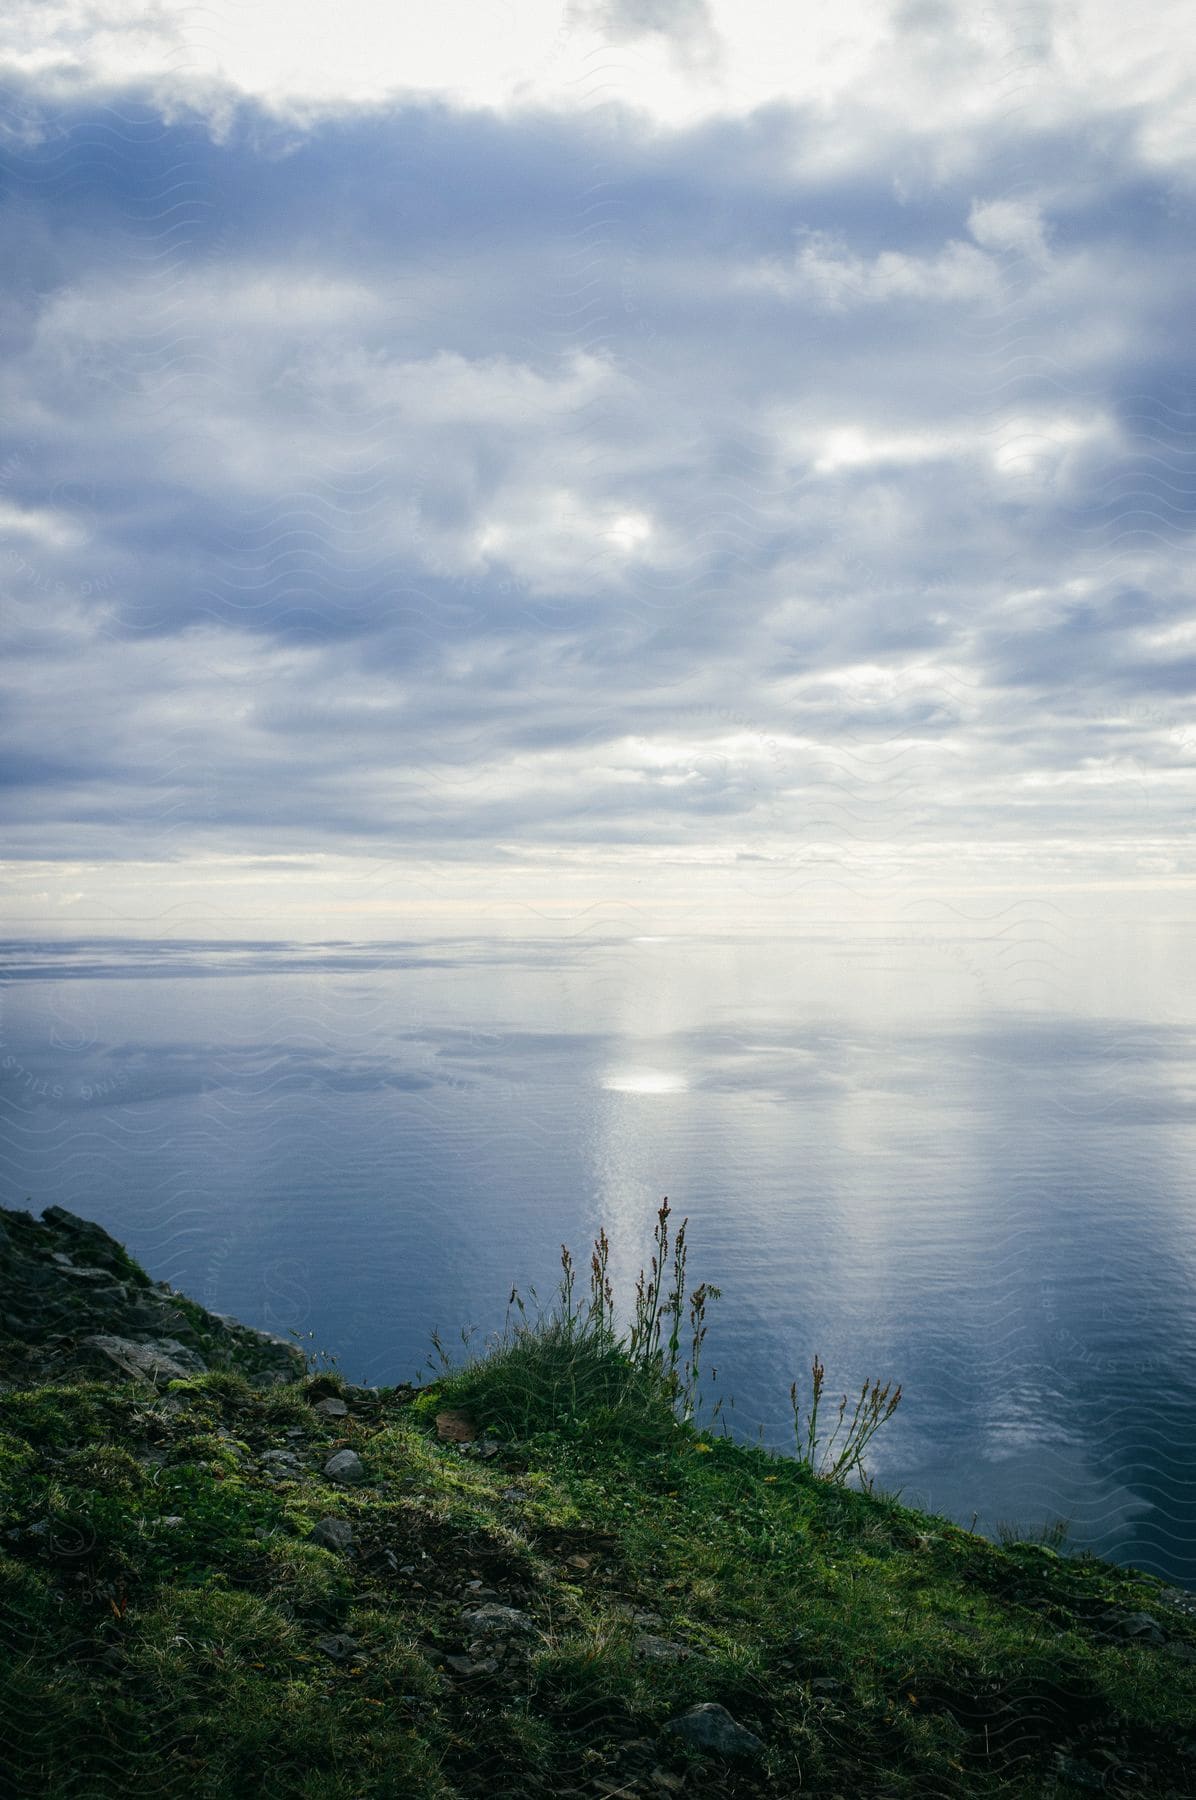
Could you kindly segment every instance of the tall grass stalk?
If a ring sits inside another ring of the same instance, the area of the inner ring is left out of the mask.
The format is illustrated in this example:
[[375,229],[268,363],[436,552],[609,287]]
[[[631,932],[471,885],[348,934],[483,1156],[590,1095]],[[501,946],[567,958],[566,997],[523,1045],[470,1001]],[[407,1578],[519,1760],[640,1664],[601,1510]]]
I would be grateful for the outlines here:
[[456,1404],[474,1409],[482,1422],[497,1430],[525,1434],[570,1424],[597,1426],[626,1435],[694,1421],[705,1404],[699,1388],[708,1308],[720,1291],[708,1282],[689,1289],[687,1282],[687,1220],[674,1229],[667,1196],[657,1211],[647,1266],[639,1270],[629,1320],[621,1327],[610,1271],[611,1245],[605,1229],[599,1229],[590,1254],[588,1286],[582,1282],[573,1252],[562,1243],[558,1286],[549,1307],[541,1308],[533,1289],[531,1312],[516,1288],[511,1291],[504,1328],[484,1354],[468,1354],[464,1364],[455,1368],[442,1340],[433,1336],[436,1365]]
[[796,1442],[796,1459],[815,1476],[844,1485],[854,1475],[868,1485],[863,1469],[863,1454],[878,1430],[891,1418],[902,1398],[902,1386],[876,1381],[864,1383],[849,1415],[847,1394],[841,1396],[833,1426],[825,1440],[822,1434],[822,1408],[825,1384],[825,1367],[816,1354],[811,1367],[811,1396],[803,1418],[798,1382],[791,1383],[790,1398]]
[[[656,1213],[648,1259],[636,1278],[630,1315],[621,1326],[610,1271],[611,1244],[604,1228],[594,1238],[585,1285],[569,1246],[561,1244],[559,1281],[553,1302],[545,1310],[529,1289],[536,1310],[530,1313],[517,1289],[512,1288],[503,1330],[484,1353],[470,1352],[468,1334],[462,1334],[468,1360],[455,1368],[441,1339],[432,1338],[442,1374],[439,1386],[455,1404],[476,1413],[478,1423],[503,1434],[522,1436],[572,1426],[635,1437],[702,1421],[713,1426],[723,1409],[723,1401],[708,1409],[702,1387],[709,1307],[721,1290],[711,1283],[688,1284],[688,1219],[675,1226],[667,1195]],[[864,1480],[862,1459],[870,1441],[900,1403],[901,1388],[866,1382],[850,1414],[845,1395],[828,1437],[822,1435],[825,1366],[815,1356],[810,1404],[803,1414],[796,1381],[790,1388],[798,1461],[813,1474],[830,1481]]]

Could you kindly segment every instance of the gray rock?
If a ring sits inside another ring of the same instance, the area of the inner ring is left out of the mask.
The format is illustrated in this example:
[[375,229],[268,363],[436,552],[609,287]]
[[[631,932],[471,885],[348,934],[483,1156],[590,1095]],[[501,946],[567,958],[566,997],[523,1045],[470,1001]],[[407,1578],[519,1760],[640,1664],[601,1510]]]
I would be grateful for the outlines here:
[[331,1456],[324,1465],[324,1475],[331,1480],[348,1485],[362,1483],[366,1478],[366,1472],[359,1456],[352,1450],[344,1449]]
[[535,1627],[530,1617],[520,1610],[499,1604],[488,1604],[477,1607],[463,1609],[462,1618],[480,1637],[497,1637],[532,1631]]
[[323,1635],[315,1640],[316,1648],[336,1663],[345,1663],[363,1659],[356,1639],[347,1634],[339,1633]]
[[141,1342],[148,1337],[157,1338],[172,1337],[181,1342],[193,1339],[193,1334],[179,1331],[177,1320],[170,1308],[139,1300],[133,1300],[124,1305],[121,1312],[120,1333]]
[[176,1361],[193,1373],[205,1373],[208,1367],[203,1357],[189,1345],[172,1335],[168,1336],[156,1335],[149,1339],[136,1341],[148,1343],[154,1347],[165,1351]]
[[635,1654],[643,1659],[660,1662],[676,1662],[686,1660],[692,1653],[690,1649],[683,1645],[652,1634],[643,1634],[636,1639]]
[[1068,1755],[1060,1749],[1054,1753],[1054,1767],[1057,1774],[1073,1785],[1092,1790],[1104,1790],[1106,1781],[1101,1773],[1090,1765]]
[[296,1475],[300,1469],[299,1459],[292,1451],[280,1449],[263,1452],[259,1458],[260,1464],[270,1473],[277,1475]]
[[18,1343],[26,1377],[38,1379],[78,1364],[88,1368],[100,1362],[108,1373],[154,1380],[178,1378],[214,1367],[235,1367],[253,1380],[295,1379],[303,1372],[304,1358],[295,1345],[214,1315],[195,1303],[175,1298],[169,1288],[153,1282],[103,1228],[51,1205],[38,1220],[26,1212],[0,1210],[0,1285],[4,1330]]
[[82,1347],[95,1352],[106,1358],[123,1372],[150,1381],[183,1379],[205,1370],[206,1366],[200,1357],[172,1339],[152,1340],[140,1342],[105,1333],[96,1333],[81,1339]]
[[657,1612],[638,1608],[625,1601],[617,1601],[612,1603],[610,1610],[620,1617],[631,1621],[642,1629],[649,1629],[663,1624],[662,1616]]
[[352,1527],[348,1521],[330,1517],[318,1521],[309,1534],[310,1541],[337,1553],[347,1553],[352,1549],[354,1541]]
[[343,1400],[333,1397],[328,1397],[315,1403],[313,1410],[327,1418],[336,1418],[348,1416],[349,1408]]
[[455,1673],[467,1677],[482,1673],[493,1673],[498,1664],[490,1660],[478,1661],[467,1655],[448,1654],[443,1657],[443,1665]]
[[1142,1612],[1121,1615],[1115,1614],[1106,1615],[1110,1634],[1129,1640],[1159,1644],[1165,1640],[1165,1634],[1157,1620],[1150,1614]]
[[736,1722],[730,1713],[720,1704],[707,1702],[696,1705],[683,1714],[667,1723],[665,1729],[674,1733],[695,1748],[731,1758],[760,1756],[764,1748],[762,1741],[751,1732]]

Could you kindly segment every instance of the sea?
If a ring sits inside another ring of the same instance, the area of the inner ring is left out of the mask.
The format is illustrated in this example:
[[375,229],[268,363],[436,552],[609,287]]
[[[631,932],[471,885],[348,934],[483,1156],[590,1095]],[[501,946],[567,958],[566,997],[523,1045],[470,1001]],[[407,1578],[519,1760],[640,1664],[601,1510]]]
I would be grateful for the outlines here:
[[690,1276],[721,1288],[708,1316],[706,1405],[722,1399],[716,1427],[782,1451],[794,1444],[790,1383],[805,1397],[816,1354],[833,1400],[872,1380],[902,1384],[901,1406],[873,1443],[868,1469],[878,1489],[996,1536],[1066,1529],[1066,1542],[1196,1588],[1196,982],[1196,930],[1181,919],[1072,924],[1042,905],[1028,931],[998,908],[967,926],[842,928],[832,917],[769,933],[640,932],[548,924],[538,933],[421,934],[387,942],[68,938],[8,942],[0,974],[0,1172],[5,1206],[63,1205],[106,1226],[154,1274],[219,1311],[295,1338],[352,1380],[380,1384],[428,1377],[433,1335],[463,1356],[502,1330],[514,1286],[530,1308],[552,1296],[564,1244],[585,1264],[594,1233],[607,1230],[617,1297],[628,1300],[663,1196],[688,1226]]

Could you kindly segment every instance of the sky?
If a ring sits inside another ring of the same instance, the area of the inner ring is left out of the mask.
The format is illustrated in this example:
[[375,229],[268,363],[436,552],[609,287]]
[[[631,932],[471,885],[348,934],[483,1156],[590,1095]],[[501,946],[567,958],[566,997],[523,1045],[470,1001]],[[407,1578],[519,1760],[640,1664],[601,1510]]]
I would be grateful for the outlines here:
[[1196,26],[1186,1],[1036,0],[1006,8],[945,0],[352,0],[334,7],[307,0],[43,0],[8,7],[0,31],[0,423],[4,844],[0,928],[14,935],[390,937],[429,923],[570,929],[892,916],[931,904],[986,919],[1022,903],[1189,913],[1196,734],[1192,532],[1196,511],[1196,383],[1190,327],[1196,216]]

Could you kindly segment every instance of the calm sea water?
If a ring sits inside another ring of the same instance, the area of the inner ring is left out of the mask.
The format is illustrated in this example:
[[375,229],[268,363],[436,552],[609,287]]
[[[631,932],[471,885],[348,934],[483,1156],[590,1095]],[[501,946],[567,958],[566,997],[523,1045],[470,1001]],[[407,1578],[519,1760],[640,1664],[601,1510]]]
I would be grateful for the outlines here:
[[987,1528],[1067,1517],[1073,1542],[1196,1586],[1196,1207],[1196,1039],[1187,1013],[1194,935],[1180,927],[1080,942],[1064,931],[838,935],[832,928],[758,942],[719,937],[437,939],[382,945],[27,943],[8,945],[0,1003],[4,1204],[61,1204],[104,1223],[159,1277],[251,1323],[308,1333],[356,1379],[409,1379],[425,1362],[431,1329],[496,1328],[512,1283],[551,1289],[562,1240],[583,1253],[599,1223],[613,1235],[616,1276],[626,1292],[662,1194],[691,1219],[691,1274],[722,1285],[709,1341],[734,1430],[783,1447],[789,1432],[787,1386],[818,1350],[835,1385],[900,1378],[907,1397],[872,1457],[875,1476],[910,1501]]

